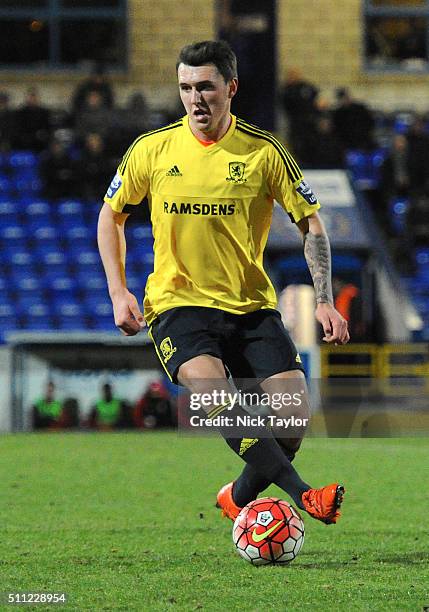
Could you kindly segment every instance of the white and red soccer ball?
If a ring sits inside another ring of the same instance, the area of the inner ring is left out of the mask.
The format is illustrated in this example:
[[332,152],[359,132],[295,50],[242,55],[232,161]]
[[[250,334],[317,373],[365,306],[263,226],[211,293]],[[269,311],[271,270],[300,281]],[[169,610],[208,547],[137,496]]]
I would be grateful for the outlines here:
[[298,554],[304,542],[304,523],[296,510],[287,502],[276,498],[269,497],[257,499],[251,502],[243,508],[234,523],[232,535],[234,544],[237,551],[243,558],[255,565],[278,564],[286,564],[291,562]]

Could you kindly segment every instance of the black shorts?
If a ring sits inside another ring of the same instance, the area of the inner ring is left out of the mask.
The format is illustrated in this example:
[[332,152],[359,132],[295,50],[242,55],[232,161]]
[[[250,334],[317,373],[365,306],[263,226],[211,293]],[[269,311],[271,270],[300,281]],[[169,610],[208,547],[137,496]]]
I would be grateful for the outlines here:
[[234,379],[257,379],[261,381],[277,373],[294,370],[303,370],[298,352],[282,322],[280,313],[272,309],[264,309],[245,314],[237,315],[222,310],[205,307],[186,306],[174,308],[163,313],[157,318],[149,329],[149,333],[154,343],[159,358],[170,379],[177,383],[177,373],[180,365],[194,357],[205,353],[220,358]]

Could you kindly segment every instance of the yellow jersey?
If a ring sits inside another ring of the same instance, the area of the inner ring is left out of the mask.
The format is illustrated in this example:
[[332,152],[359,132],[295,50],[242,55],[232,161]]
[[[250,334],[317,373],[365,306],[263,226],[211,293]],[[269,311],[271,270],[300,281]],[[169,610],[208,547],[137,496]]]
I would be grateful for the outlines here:
[[141,136],[127,150],[104,199],[116,212],[128,212],[148,196],[154,242],[154,270],[147,282],[144,303],[144,314],[149,326],[161,312],[180,306],[198,306],[215,308],[238,314],[246,313],[265,308],[275,308],[277,303],[275,290],[263,267],[263,255],[271,223],[274,199],[279,201],[294,223],[314,213],[320,206],[310,187],[304,180],[298,165],[281,143],[271,134],[231,115],[230,127],[220,140],[206,146],[193,135],[186,116],[176,122]]

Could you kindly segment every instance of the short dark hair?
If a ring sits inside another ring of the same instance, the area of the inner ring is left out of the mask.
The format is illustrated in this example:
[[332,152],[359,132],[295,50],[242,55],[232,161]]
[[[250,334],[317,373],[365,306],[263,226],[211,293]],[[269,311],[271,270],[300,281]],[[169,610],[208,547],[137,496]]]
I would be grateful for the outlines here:
[[210,64],[214,64],[227,83],[232,79],[237,77],[237,59],[229,44],[225,41],[204,41],[193,43],[182,48],[180,52],[178,60],[176,64],[176,71],[181,63],[191,66],[200,66]]

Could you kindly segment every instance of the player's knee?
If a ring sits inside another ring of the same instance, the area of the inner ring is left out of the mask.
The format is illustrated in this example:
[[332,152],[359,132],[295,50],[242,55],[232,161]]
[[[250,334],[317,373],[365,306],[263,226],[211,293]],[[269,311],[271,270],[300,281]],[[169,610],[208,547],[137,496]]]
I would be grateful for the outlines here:
[[213,356],[204,354],[193,358],[182,364],[179,368],[177,376],[179,382],[193,392],[205,392],[207,387],[212,387],[212,381],[226,380],[226,375],[224,366],[221,360]]

